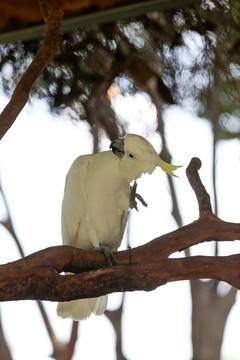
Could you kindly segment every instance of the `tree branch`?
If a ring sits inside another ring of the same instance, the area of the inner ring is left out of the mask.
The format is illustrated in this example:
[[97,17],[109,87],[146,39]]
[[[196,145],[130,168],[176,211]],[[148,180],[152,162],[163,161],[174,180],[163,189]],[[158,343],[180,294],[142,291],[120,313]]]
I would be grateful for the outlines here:
[[45,68],[50,62],[58,50],[62,45],[62,39],[60,33],[61,20],[63,15],[62,10],[55,7],[51,1],[47,0],[39,0],[39,4],[41,9],[46,26],[43,43],[30,65],[24,73],[14,91],[10,101],[0,115],[0,139],[4,136],[8,129],[10,128],[28,100],[30,91],[34,83]]
[[1,353],[0,358],[6,360],[13,360],[7,343],[4,334],[4,330],[3,332],[1,317],[0,318],[0,345]]
[[[196,195],[199,205],[200,215],[199,219],[190,224],[155,239],[144,245],[131,250],[131,257],[128,251],[115,252],[116,266],[108,269],[104,256],[98,252],[88,251],[67,246],[61,246],[53,247],[39,251],[20,260],[0,266],[0,301],[4,301],[24,299],[34,299],[56,301],[62,301],[99,296],[107,293],[140,290],[150,291],[168,282],[182,280],[210,278],[224,281],[240,290],[240,254],[222,257],[212,257],[202,256],[168,259],[171,254],[202,242],[214,240],[221,241],[232,241],[240,238],[240,224],[231,223],[223,221],[212,213],[209,195],[202,184],[198,173],[201,163],[199,159],[193,157],[187,169],[187,175],[190,183]],[[77,275],[61,276],[61,272],[72,272]]]
[[112,324],[115,332],[116,338],[116,352],[117,360],[127,360],[123,353],[122,344],[122,317],[124,305],[125,295],[123,292],[120,306],[117,309],[113,310],[105,310],[105,312],[104,313]]
[[[237,288],[240,289],[240,254],[223,257],[215,257],[199,256],[186,258],[170,259],[166,259],[156,262],[148,263],[117,265],[111,268],[103,268],[98,265],[102,262],[95,258],[96,263],[93,268],[99,267],[99,270],[79,273],[75,275],[63,276],[59,275],[55,268],[56,263],[59,265],[55,258],[64,257],[67,252],[80,252],[70,247],[55,247],[44,250],[45,254],[40,252],[33,254],[36,256],[42,256],[41,265],[30,257],[5,265],[1,266],[0,291],[0,300],[4,301],[30,299],[34,299],[56,301],[64,301],[98,296],[113,292],[143,290],[150,291],[169,282],[181,280],[210,278],[224,281]],[[49,258],[49,253],[53,254],[55,265],[50,264],[46,259]],[[128,251],[125,251],[125,258],[128,258]],[[83,252],[81,257],[85,255],[89,256]],[[76,271],[76,263],[74,267]]]
[[210,200],[210,197],[200,179],[198,171],[201,167],[201,163],[200,159],[195,157],[191,161],[187,169],[186,168],[186,173],[190,184],[195,193],[198,202],[199,208],[200,217],[206,215],[211,215],[212,213],[212,208]]

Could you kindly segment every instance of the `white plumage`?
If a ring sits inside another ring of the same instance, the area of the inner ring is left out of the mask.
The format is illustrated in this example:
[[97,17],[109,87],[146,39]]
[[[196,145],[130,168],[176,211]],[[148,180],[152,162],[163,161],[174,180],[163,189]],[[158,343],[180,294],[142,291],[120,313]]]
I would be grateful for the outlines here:
[[[108,247],[111,251],[116,251],[121,243],[126,224],[129,206],[130,184],[133,180],[138,178],[144,173],[152,173],[157,166],[159,166],[168,173],[174,175],[172,171],[178,167],[166,163],[161,159],[152,146],[147,140],[140,136],[132,134],[128,134],[124,139],[118,139],[111,144],[112,151],[107,151],[91,155],[84,155],[77,158],[72,165],[67,175],[62,206],[62,232],[63,244],[81,248],[91,250],[104,246]],[[107,306],[107,295],[96,298],[76,300],[67,302],[62,302],[58,304],[57,312],[60,317],[78,320],[87,318],[93,313],[100,316],[105,310]]]

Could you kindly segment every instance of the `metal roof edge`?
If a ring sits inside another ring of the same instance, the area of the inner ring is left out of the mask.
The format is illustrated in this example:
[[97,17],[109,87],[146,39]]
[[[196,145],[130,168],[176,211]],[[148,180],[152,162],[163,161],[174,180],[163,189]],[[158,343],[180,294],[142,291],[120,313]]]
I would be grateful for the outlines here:
[[[69,18],[63,20],[61,28],[62,32],[68,32],[74,29],[74,28],[87,26],[95,24],[101,24],[126,18],[139,16],[152,11],[156,10],[161,11],[195,4],[199,4],[202,0],[151,0],[132,4],[86,14],[81,15]],[[17,30],[0,34],[0,43],[13,42],[20,40],[22,41],[40,38],[42,38],[44,33],[45,27],[44,23],[43,25],[38,25],[19,30]]]

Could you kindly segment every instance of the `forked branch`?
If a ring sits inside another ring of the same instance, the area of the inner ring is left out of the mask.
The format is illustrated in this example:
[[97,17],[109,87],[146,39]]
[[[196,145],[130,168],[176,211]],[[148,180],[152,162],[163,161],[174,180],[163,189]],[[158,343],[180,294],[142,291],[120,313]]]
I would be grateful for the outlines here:
[[[99,296],[107,293],[140,290],[150,291],[170,281],[209,278],[225,281],[240,290],[240,254],[222,257],[216,257],[200,256],[184,258],[168,258],[171,254],[202,242],[214,240],[219,241],[227,241],[240,240],[240,224],[225,222],[214,215],[211,209],[210,198],[201,181],[198,173],[201,163],[199,159],[193,157],[187,169],[187,175],[198,201],[200,215],[199,219],[170,233],[161,236],[142,246],[129,250],[115,253],[116,261],[116,266],[108,268],[103,255],[97,252],[88,251],[67,246],[61,246],[53,247],[42,250],[20,260],[0,266],[0,301],[5,301],[23,299],[32,299],[56,301],[62,301]],[[61,276],[61,272],[72,271],[75,275]]]

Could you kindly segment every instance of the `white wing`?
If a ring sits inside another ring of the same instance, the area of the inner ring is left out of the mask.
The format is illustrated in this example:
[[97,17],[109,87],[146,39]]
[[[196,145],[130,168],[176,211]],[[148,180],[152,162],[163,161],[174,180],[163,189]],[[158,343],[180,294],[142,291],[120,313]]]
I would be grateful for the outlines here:
[[[116,250],[121,242],[126,224],[129,204],[129,184],[126,179],[121,173],[119,169],[119,159],[110,151],[92,155],[81,156],[75,160],[69,171],[66,180],[64,195],[62,206],[62,235],[64,244],[87,249],[92,249],[103,245],[107,246],[112,250]],[[66,318],[71,318],[75,320],[85,319],[93,313],[100,315],[104,312],[107,306],[107,295],[96,298],[86,299],[58,303],[57,312],[59,317]]]
[[62,207],[62,235],[64,244],[78,247],[86,249],[92,249],[104,245],[108,246],[111,250],[117,248],[120,244],[123,234],[125,228],[129,203],[129,184],[125,178],[121,175],[119,168],[119,159],[110,151],[93,155],[79,156],[75,161],[70,169],[66,180],[64,196]]

